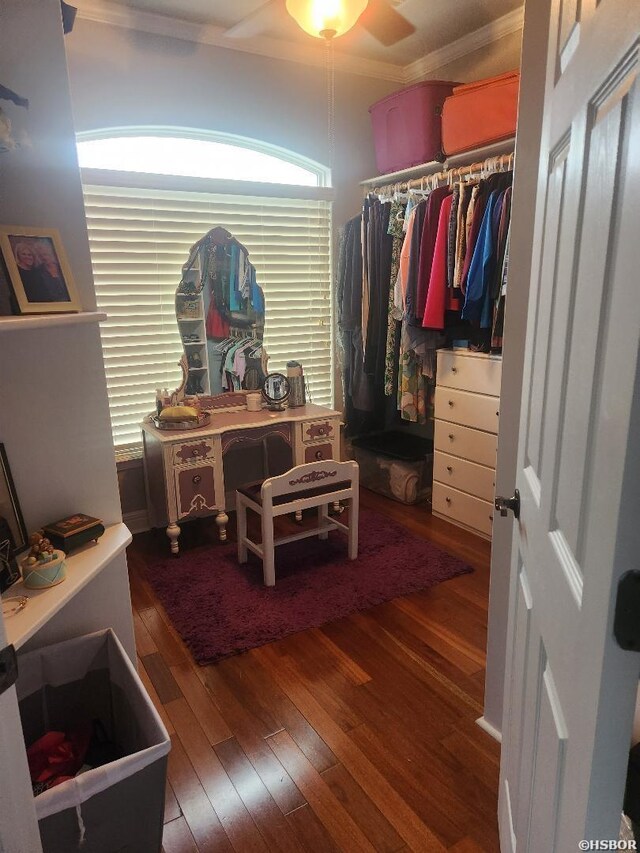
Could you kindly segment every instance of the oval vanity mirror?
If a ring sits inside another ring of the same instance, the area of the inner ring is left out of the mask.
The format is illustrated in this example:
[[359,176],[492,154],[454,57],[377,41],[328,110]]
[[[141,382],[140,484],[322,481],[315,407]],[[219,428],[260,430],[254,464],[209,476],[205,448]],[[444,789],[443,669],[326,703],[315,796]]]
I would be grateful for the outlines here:
[[290,384],[285,374],[275,372],[267,375],[264,380],[262,391],[264,397],[267,403],[267,407],[273,411],[283,411],[286,407],[286,403],[290,395]]
[[211,230],[191,248],[188,259],[182,269],[182,278],[176,293],[176,316],[184,351],[181,363],[185,380],[178,392],[179,397],[197,395],[208,399],[231,391],[236,399],[248,391],[261,389],[267,372],[262,343],[264,334],[265,308],[264,294],[256,279],[256,272],[245,246],[223,227],[216,227]]

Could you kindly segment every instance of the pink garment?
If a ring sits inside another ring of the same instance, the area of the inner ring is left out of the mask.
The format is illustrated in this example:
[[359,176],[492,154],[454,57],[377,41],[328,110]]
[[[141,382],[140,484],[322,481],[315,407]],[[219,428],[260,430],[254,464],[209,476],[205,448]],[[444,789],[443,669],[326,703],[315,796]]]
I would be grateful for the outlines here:
[[413,228],[413,223],[417,210],[417,206],[411,212],[408,220],[406,224],[406,232],[401,251],[399,271],[394,289],[394,306],[395,310],[394,315],[395,319],[401,320],[404,314],[406,303],[406,293],[411,251]]
[[439,216],[437,233],[430,276],[422,327],[433,329],[443,329],[445,310],[453,306],[454,298],[448,293],[447,280],[447,253],[449,222],[453,198],[451,194],[443,200]]

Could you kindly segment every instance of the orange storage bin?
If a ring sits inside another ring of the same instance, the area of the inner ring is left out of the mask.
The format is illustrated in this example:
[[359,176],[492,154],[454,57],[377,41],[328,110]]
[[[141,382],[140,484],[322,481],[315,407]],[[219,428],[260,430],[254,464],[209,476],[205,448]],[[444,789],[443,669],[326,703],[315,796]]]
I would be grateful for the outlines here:
[[494,77],[455,87],[452,95],[445,100],[442,119],[442,138],[444,151],[448,156],[497,142],[515,135],[516,130],[519,84],[520,76],[518,70]]

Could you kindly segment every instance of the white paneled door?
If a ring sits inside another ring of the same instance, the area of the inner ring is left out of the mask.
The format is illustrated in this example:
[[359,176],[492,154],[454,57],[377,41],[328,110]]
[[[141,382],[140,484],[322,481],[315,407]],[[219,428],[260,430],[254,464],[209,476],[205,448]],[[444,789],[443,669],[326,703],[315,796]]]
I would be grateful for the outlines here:
[[527,334],[517,477],[521,506],[513,547],[500,791],[501,850],[522,853],[567,853],[581,849],[610,849],[585,844],[617,838],[640,663],[640,654],[622,650],[614,638],[613,625],[618,580],[628,571],[640,568],[640,375],[638,367],[640,321],[640,0],[549,0],[551,22],[547,54],[547,78]]

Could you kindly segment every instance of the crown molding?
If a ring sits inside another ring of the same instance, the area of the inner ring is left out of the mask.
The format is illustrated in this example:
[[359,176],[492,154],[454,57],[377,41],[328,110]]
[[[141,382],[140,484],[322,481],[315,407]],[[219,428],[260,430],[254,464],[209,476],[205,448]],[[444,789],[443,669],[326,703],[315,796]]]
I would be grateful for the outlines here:
[[522,29],[524,20],[524,6],[512,11],[482,27],[430,53],[418,60],[404,67],[404,82],[408,84],[420,81],[427,78],[435,71],[460,58]]
[[[311,66],[326,67],[326,53],[323,45],[307,44],[298,44],[268,37],[260,37],[245,39],[228,38],[225,34],[225,28],[193,22],[156,13],[133,9],[105,0],[78,0],[77,19],[135,30],[159,36],[176,38],[181,40],[249,53]],[[334,54],[336,71],[389,80],[400,83],[404,82],[404,67],[400,65],[348,55],[336,50]]]
[[[311,43],[299,44],[262,36],[246,39],[229,38],[223,28],[136,9],[106,0],[78,0],[77,19],[114,26],[216,47],[244,52],[316,67],[325,67],[326,54],[323,46]],[[334,54],[336,71],[409,84],[425,79],[436,70],[460,58],[522,29],[524,17],[524,6],[515,10],[405,66],[349,55],[336,50]]]

